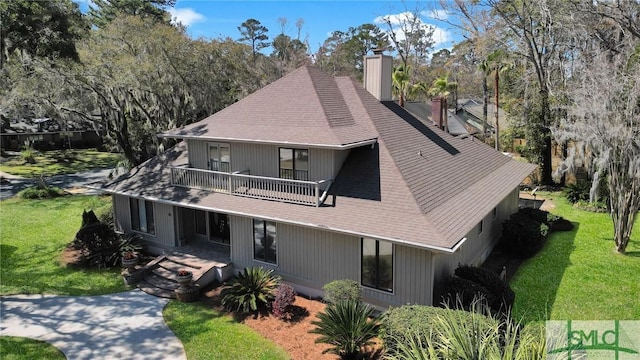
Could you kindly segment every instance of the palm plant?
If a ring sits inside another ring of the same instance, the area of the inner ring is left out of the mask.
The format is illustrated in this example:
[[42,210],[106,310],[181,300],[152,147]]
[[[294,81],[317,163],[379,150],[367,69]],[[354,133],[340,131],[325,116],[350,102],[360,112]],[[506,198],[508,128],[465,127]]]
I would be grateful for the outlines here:
[[399,106],[404,107],[405,102],[405,98],[410,87],[410,79],[409,68],[401,65],[393,69],[392,77],[392,81],[394,93],[399,97]]
[[259,307],[267,305],[273,301],[280,279],[278,276],[272,274],[273,270],[269,270],[259,267],[246,268],[233,279],[229,285],[224,288],[221,293],[222,299],[222,305],[228,310],[247,313],[257,311]]
[[448,122],[447,118],[448,110],[447,99],[451,92],[457,85],[457,83],[448,80],[448,74],[434,80],[432,86],[429,90],[430,95],[435,96],[442,98],[442,103],[441,112],[442,110],[441,118],[444,122],[445,129],[448,133]]
[[371,339],[378,335],[379,325],[376,321],[368,320],[374,309],[357,300],[350,299],[329,304],[324,312],[318,314],[319,320],[311,322],[317,327],[309,332],[321,335],[315,343],[325,343],[332,346],[322,352],[325,353],[331,353],[339,355],[343,359],[355,359],[360,352],[362,347],[368,345],[372,344]]

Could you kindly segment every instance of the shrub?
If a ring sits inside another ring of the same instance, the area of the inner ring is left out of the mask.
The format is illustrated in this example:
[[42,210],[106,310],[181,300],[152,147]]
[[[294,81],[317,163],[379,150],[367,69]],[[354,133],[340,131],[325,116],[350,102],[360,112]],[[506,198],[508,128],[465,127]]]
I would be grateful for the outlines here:
[[408,305],[389,309],[381,316],[381,329],[380,336],[384,343],[385,348],[387,352],[394,354],[396,350],[401,344],[405,344],[409,338],[414,335],[425,336],[429,334],[438,315],[446,311],[455,311],[429,306]]
[[487,304],[492,304],[500,301],[493,293],[483,286],[473,281],[456,276],[451,276],[444,281],[443,286],[443,290],[441,298],[441,302],[443,306],[459,309],[470,310],[476,299],[480,299]]
[[329,303],[335,303],[344,300],[359,300],[361,296],[361,289],[358,283],[352,280],[336,280],[322,286],[325,293],[324,300]]
[[84,211],[82,218],[82,224],[71,245],[73,249],[80,250],[82,258],[82,263],[89,267],[106,268],[119,265],[122,255],[128,252],[136,252],[142,249],[139,236],[134,234],[122,236],[117,235],[112,227],[99,221],[93,211]]
[[272,304],[272,312],[276,317],[280,318],[284,318],[290,306],[294,303],[296,294],[292,286],[285,283],[281,283],[278,287],[275,292],[275,296],[274,300]]
[[36,163],[35,156],[35,150],[31,147],[29,146],[20,152],[20,155],[22,159],[25,163],[35,164]]
[[240,273],[233,278],[229,285],[225,286],[222,290],[221,294],[222,298],[222,304],[227,310],[247,313],[257,311],[259,307],[263,307],[272,302],[280,280],[278,276],[272,274],[273,270],[269,270],[259,267],[254,267],[250,268],[246,268]]
[[581,180],[576,181],[578,182],[567,185],[563,191],[565,196],[571,203],[575,203],[579,201],[589,201],[590,195],[591,184],[589,181]]
[[62,196],[65,194],[64,190],[57,187],[51,187],[49,186],[42,188],[38,186],[33,186],[25,189],[19,192],[18,196],[25,199],[38,199],[53,198]]
[[368,320],[373,312],[372,308],[358,300],[344,300],[334,303],[330,303],[326,308],[324,312],[320,312],[317,316],[319,320],[311,321],[316,327],[309,332],[320,335],[320,337],[314,342],[328,344],[332,346],[322,352],[336,354],[344,359],[355,359],[360,353],[362,347],[368,345],[372,344],[371,339],[377,336],[380,325],[374,320]]
[[98,220],[102,223],[107,225],[111,227],[114,227],[115,222],[114,221],[114,216],[113,207],[112,203],[110,203],[105,206],[101,207],[100,208],[96,210],[96,215]]
[[[434,314],[428,319],[430,326],[427,332],[408,331],[403,333],[401,338],[391,338],[395,345],[389,353],[389,358],[400,359],[544,359],[546,355],[545,331],[522,331],[521,326],[512,322],[509,316],[503,317],[496,317],[482,308],[476,306],[472,312],[466,312],[447,309]],[[386,344],[387,338],[384,338]]]
[[459,277],[473,282],[483,287],[491,294],[491,298],[495,300],[489,304],[490,309],[497,312],[504,311],[508,311],[513,305],[515,298],[515,294],[506,281],[502,280],[498,275],[487,269],[464,265],[460,265],[455,271],[455,275]]
[[[508,251],[513,255],[523,258],[528,258],[533,256],[543,247],[549,232],[549,226],[544,223],[539,222],[527,215],[527,211],[519,211],[513,215],[503,223],[502,236],[503,243]],[[536,217],[544,218],[545,222],[547,219],[547,214],[543,215],[539,212],[536,212]]]

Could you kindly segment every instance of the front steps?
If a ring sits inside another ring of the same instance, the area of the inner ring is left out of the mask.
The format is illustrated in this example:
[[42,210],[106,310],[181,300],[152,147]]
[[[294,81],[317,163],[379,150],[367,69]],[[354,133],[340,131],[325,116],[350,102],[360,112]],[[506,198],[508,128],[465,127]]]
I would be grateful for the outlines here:
[[179,288],[177,280],[177,272],[181,270],[191,271],[193,275],[192,286],[201,289],[215,281],[221,282],[227,280],[232,274],[232,265],[229,263],[222,263],[211,260],[203,259],[192,255],[176,253],[162,254],[141,269],[144,275],[137,285],[141,290],[152,295],[165,298],[175,299],[176,295],[175,290]]

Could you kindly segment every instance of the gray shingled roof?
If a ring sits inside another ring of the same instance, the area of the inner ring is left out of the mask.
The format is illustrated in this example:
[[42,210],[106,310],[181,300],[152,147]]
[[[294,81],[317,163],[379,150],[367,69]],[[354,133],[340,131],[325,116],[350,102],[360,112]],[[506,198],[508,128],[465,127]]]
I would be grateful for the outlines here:
[[[186,146],[183,142],[162,155],[150,160],[119,179],[97,186],[111,192],[155,199],[178,205],[202,208],[234,214],[257,217],[363,236],[369,236],[432,249],[451,249],[487,214],[505,198],[536,167],[530,164],[514,161],[473,138],[457,138],[419,120],[393,102],[379,102],[358,83],[347,77],[332,77],[313,67],[306,66],[277,81],[243,100],[189,127],[220,133],[213,124],[237,122],[230,125],[236,130],[243,128],[253,134],[250,118],[263,124],[262,109],[248,106],[261,103],[268,93],[273,107],[287,103],[292,92],[317,104],[301,108],[302,113],[287,109],[289,118],[279,120],[279,124],[294,123],[299,119],[303,127],[311,127],[312,121],[319,121],[318,130],[326,131],[319,138],[343,139],[333,144],[377,138],[377,145],[352,149],[330,190],[331,195],[322,207],[296,205],[171,186],[169,166],[186,164]],[[279,141],[298,142],[294,137],[282,137]],[[169,134],[188,134],[190,130],[180,129]],[[285,95],[273,89],[291,89]],[[311,108],[321,108],[323,116]],[[284,131],[287,136],[298,134]],[[356,128],[364,135],[357,136]]]
[[336,79],[311,66],[303,66],[292,73],[199,122],[161,134],[160,136],[179,138],[205,138],[221,140],[279,143],[285,144],[316,145],[328,147],[340,147],[377,138],[376,134],[362,125],[362,120],[354,117],[345,102],[348,98],[337,86]]

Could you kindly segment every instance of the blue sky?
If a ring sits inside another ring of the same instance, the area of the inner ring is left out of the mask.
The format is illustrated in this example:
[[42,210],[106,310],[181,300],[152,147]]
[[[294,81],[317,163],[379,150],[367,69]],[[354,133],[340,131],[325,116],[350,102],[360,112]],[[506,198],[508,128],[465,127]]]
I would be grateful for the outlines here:
[[[312,52],[315,52],[332,31],[339,30],[345,31],[350,27],[355,27],[365,23],[377,23],[382,29],[387,30],[386,24],[380,23],[380,18],[384,16],[398,16],[405,11],[405,4],[408,9],[415,9],[416,2],[358,0],[346,1],[324,0],[281,1],[269,0],[238,1],[228,0],[178,0],[174,8],[169,9],[173,17],[187,26],[188,33],[194,38],[201,37],[210,38],[229,37],[236,40],[241,36],[237,28],[241,23],[250,18],[255,18],[268,28],[270,38],[277,36],[281,31],[278,19],[284,17],[289,21],[285,32],[292,37],[297,36],[296,21],[302,17],[304,23],[301,33],[301,40],[307,40]],[[424,11],[422,19],[426,23],[437,27],[433,37],[436,42],[435,49],[450,48],[457,38],[452,30],[442,23],[429,19],[439,7],[437,0],[418,3]],[[81,3],[81,7],[86,10],[89,0],[75,0]]]

